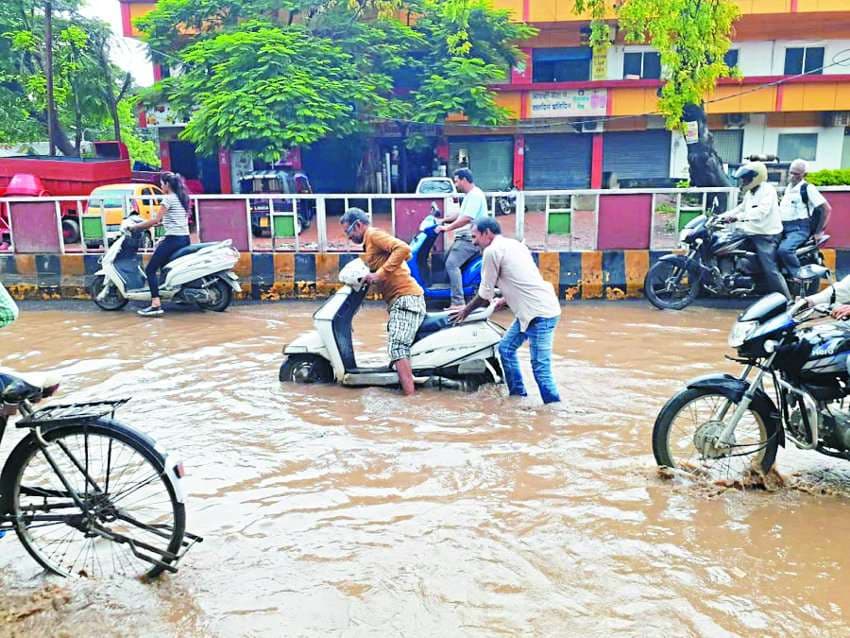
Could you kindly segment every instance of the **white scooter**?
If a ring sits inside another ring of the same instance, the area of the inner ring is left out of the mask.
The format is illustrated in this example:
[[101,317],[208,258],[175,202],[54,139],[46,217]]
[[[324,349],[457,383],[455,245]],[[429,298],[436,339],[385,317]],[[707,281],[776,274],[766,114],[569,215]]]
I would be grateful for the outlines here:
[[[285,359],[280,369],[279,381],[302,383],[327,383],[335,381],[345,386],[398,386],[398,374],[387,365],[367,368],[357,366],[352,339],[352,320],[365,298],[368,287],[362,283],[369,270],[361,259],[354,259],[340,271],[339,279],[345,285],[313,314],[315,330],[301,336],[283,348]],[[474,312],[461,324],[453,325],[448,312],[429,313],[418,330],[411,352],[411,361],[415,382],[419,385],[472,391],[487,383],[500,383],[502,379],[501,365],[498,356],[498,346],[505,329],[489,319],[496,308],[492,305],[487,308]]]
[[[205,310],[224,311],[231,302],[233,292],[241,292],[238,278],[232,269],[239,259],[239,252],[232,247],[230,240],[218,242],[192,244],[177,251],[160,273],[160,295],[163,300],[189,304],[196,304]],[[109,311],[120,310],[130,301],[150,302],[151,296],[145,272],[141,268],[137,255],[143,232],[130,233],[129,227],[144,220],[133,214],[122,222],[122,233],[109,247],[101,260],[101,268],[94,276],[91,288],[92,299],[99,308]]]

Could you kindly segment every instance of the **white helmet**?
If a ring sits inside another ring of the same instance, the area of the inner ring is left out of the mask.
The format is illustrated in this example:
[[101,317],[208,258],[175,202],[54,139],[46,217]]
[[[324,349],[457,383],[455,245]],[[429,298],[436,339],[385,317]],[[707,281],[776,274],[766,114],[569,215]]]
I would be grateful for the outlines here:
[[356,258],[345,265],[341,270],[339,276],[340,282],[350,286],[356,290],[360,289],[366,276],[370,273],[370,269],[362,259]]

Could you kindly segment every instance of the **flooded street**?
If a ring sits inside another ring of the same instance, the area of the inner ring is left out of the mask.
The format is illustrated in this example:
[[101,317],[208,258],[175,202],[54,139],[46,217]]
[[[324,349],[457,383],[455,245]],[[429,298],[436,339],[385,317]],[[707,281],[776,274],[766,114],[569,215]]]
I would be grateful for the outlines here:
[[[57,401],[133,397],[117,416],[182,455],[188,474],[187,529],[206,538],[187,555],[178,572],[150,586],[132,580],[74,581],[45,577],[12,533],[0,540],[0,636],[406,636],[844,636],[850,634],[850,555],[844,543],[850,536],[850,464],[795,450],[780,450],[777,466],[786,483],[772,491],[724,490],[659,476],[651,451],[651,426],[662,404],[689,378],[717,370],[738,373],[738,365],[723,359],[735,309],[694,308],[680,313],[659,313],[644,303],[584,303],[566,306],[555,338],[554,375],[568,406],[541,407],[524,346],[521,358],[533,401],[523,405],[491,386],[471,395],[426,389],[408,401],[394,390],[282,385],[277,380],[282,345],[309,328],[316,303],[237,306],[224,314],[175,311],[158,320],[142,319],[128,311],[115,313],[24,309],[19,322],[1,331],[0,362],[16,370],[56,369],[65,379]],[[369,305],[355,319],[356,346],[360,352],[383,352],[386,318],[382,305]],[[0,450],[3,461],[22,433],[11,427]],[[496,320],[507,326],[511,315],[502,312]]]

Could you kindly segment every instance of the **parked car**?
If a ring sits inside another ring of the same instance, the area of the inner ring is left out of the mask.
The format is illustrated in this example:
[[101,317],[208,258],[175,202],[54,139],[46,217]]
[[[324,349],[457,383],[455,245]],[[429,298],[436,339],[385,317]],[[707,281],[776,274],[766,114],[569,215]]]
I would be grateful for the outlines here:
[[[444,198],[457,193],[453,180],[448,177],[427,177],[421,179],[417,185],[415,193],[433,195],[436,197]],[[460,211],[461,205],[459,197],[451,197],[446,205],[447,210],[443,212],[445,216],[451,219],[457,216]]]
[[[159,187],[148,183],[121,183],[101,186],[93,190],[89,197],[84,212],[83,221],[84,229],[88,220],[100,218],[103,213],[107,241],[110,243],[119,235],[122,221],[131,214],[136,213],[147,221],[155,213],[163,193]],[[150,229],[143,238],[142,248],[148,248],[153,245],[154,235],[154,230]],[[103,243],[97,240],[86,240],[87,247],[95,247]]]
[[[241,194],[312,194],[312,188],[306,174],[299,171],[283,169],[279,170],[257,171],[245,175],[240,181]],[[268,199],[250,199],[251,213],[251,227],[254,236],[271,236],[272,230]],[[297,215],[295,232],[299,234],[309,227],[315,216],[315,200],[297,200]],[[289,199],[274,200],[274,213],[292,213],[294,200]]]

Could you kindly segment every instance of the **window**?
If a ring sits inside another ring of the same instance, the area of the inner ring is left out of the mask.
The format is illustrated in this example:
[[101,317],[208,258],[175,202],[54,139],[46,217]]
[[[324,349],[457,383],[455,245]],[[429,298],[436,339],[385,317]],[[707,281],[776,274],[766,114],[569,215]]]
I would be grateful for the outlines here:
[[731,49],[724,55],[724,61],[726,65],[730,68],[737,67],[738,63],[739,51],[738,49]]
[[738,164],[742,161],[743,138],[744,131],[739,129],[724,130],[712,131],[714,142],[714,146],[722,161],[727,164]]
[[823,70],[824,56],[824,47],[791,47],[786,49],[784,74],[787,75],[798,75],[803,73],[812,74],[822,74]]
[[591,60],[592,54],[590,47],[564,47],[557,48],[534,49],[532,55],[532,70],[533,82],[549,82],[586,81],[590,79]]
[[810,161],[816,160],[816,153],[818,137],[818,133],[812,133],[808,134],[780,134],[778,137],[778,155],[781,161],[792,161],[798,158]]
[[660,79],[661,73],[660,54],[655,52],[624,53],[624,64],[623,77],[627,79],[639,78],[642,79]]

